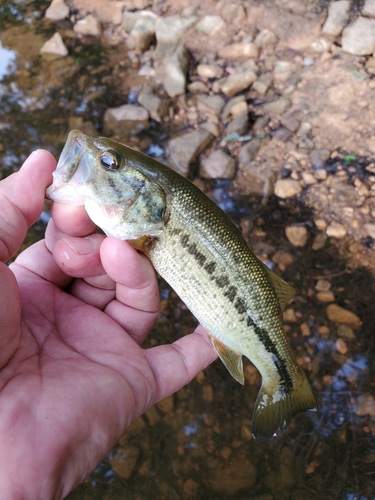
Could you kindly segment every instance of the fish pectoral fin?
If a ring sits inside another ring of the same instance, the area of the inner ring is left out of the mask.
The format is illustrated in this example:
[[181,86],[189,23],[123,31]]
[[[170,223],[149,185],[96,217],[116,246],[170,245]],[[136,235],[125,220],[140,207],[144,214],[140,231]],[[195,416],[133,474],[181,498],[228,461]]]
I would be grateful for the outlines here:
[[282,311],[288,303],[298,292],[298,290],[285,281],[278,275],[271,270],[265,265],[263,264],[266,271],[275,290]]
[[242,354],[236,351],[231,349],[221,342],[209,334],[208,336],[213,346],[219,357],[234,379],[243,385],[244,383],[243,365],[242,358]]

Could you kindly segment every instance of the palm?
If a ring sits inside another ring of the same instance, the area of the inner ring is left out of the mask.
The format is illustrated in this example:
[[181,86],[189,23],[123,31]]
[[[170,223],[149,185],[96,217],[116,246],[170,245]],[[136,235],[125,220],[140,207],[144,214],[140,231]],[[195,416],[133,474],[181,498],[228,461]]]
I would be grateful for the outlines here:
[[[11,267],[12,272],[5,266],[0,267],[0,294],[3,300],[0,310],[0,438],[0,496],[12,498],[59,498],[65,495],[88,474],[105,455],[134,420],[153,403],[177,390],[215,357],[210,347],[201,334],[195,333],[171,345],[143,351],[140,346],[156,318],[159,302],[156,278],[148,261],[125,243],[91,234],[93,227],[82,209],[55,206],[54,221],[50,223],[45,240],[24,251]],[[16,186],[9,177],[6,191],[0,191],[0,202],[10,219],[0,221],[1,239],[0,252],[3,262],[9,258],[24,237],[24,228],[40,213],[42,198],[20,182]],[[49,182],[53,161],[45,155],[46,171],[38,173],[41,195]],[[10,197],[9,188],[14,192],[22,190],[22,197]],[[20,466],[23,474],[22,481],[17,477]],[[89,240],[83,241],[81,237],[89,234]],[[29,209],[30,202],[34,202],[34,209]]]

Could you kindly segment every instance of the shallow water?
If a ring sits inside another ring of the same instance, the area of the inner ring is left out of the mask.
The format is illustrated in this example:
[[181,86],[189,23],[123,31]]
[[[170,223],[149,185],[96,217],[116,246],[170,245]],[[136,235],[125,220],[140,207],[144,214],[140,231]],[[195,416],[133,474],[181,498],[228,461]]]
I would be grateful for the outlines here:
[[[311,226],[314,215],[301,200],[282,202],[272,198],[265,203],[256,197],[244,199],[238,196],[229,182],[210,181],[201,184],[209,195],[242,227],[244,234],[258,255],[271,254],[279,250],[290,254],[295,260],[282,275],[301,291],[289,308],[294,312],[284,324],[297,359],[307,372],[319,401],[319,412],[296,416],[283,437],[268,442],[254,441],[251,434],[251,416],[261,378],[251,363],[245,362],[246,385],[242,387],[233,380],[219,361],[210,366],[185,388],[158,404],[141,417],[85,482],[69,495],[69,499],[244,499],[338,499],[347,500],[375,498],[375,402],[374,398],[375,348],[374,276],[368,267],[362,267],[347,238],[335,244],[329,240],[321,250],[313,251],[310,245],[303,249],[291,247],[284,235],[284,227],[295,221]],[[126,103],[121,75],[127,63],[119,59],[119,48],[99,44],[91,39],[68,39],[69,57],[48,64],[38,56],[39,48],[54,31],[53,25],[42,20],[43,13],[49,2],[0,2],[0,179],[15,171],[34,148],[45,147],[58,156],[70,128],[83,127],[99,130],[105,107]],[[148,346],[170,342],[192,330],[197,323],[168,285],[161,280],[162,309],[158,322],[149,337]],[[315,286],[318,278],[329,279],[338,304],[356,312],[363,321],[363,328],[346,332],[351,338],[339,336],[345,333],[326,318],[326,304],[315,299]],[[162,159],[166,138],[176,132],[153,125],[147,133],[126,142]],[[44,236],[45,214],[29,232],[26,245]],[[133,99],[138,87],[136,78],[127,89]],[[60,29],[71,29],[67,20],[59,25]],[[338,341],[341,337],[347,349],[346,353]]]

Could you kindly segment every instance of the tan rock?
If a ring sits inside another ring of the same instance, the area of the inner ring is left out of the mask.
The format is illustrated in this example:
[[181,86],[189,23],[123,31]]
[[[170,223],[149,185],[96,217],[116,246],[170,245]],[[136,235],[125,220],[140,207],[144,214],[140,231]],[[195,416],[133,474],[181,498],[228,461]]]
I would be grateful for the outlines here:
[[330,320],[339,323],[344,323],[349,325],[355,328],[361,328],[362,322],[358,316],[354,313],[341,307],[336,304],[330,304],[327,308],[327,315]]

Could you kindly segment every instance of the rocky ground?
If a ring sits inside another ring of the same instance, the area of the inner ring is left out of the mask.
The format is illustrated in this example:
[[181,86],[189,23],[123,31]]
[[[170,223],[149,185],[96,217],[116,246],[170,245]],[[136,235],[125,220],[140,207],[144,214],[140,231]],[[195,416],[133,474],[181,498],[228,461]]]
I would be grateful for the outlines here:
[[[62,74],[76,80],[78,99],[65,88],[58,92],[64,107],[75,101],[76,110],[98,103],[92,117],[75,111],[68,118],[50,118],[56,126],[63,123],[64,132],[56,139],[44,132],[44,145],[64,141],[68,127],[108,135],[161,159],[197,184],[231,215],[258,256],[302,291],[284,312],[285,327],[299,362],[306,370],[322,405],[318,416],[296,418],[284,439],[274,443],[254,443],[251,434],[251,414],[260,378],[253,366],[245,365],[246,391],[241,391],[218,364],[198,376],[191,385],[149,410],[92,476],[70,498],[104,498],[148,499],[253,498],[264,500],[275,498],[371,498],[375,492],[371,483],[375,459],[374,338],[375,198],[375,0],[361,2],[297,0],[234,1],[142,0],[56,0],[43,14],[44,35],[37,34],[30,45],[49,62],[37,76],[24,71],[23,86],[28,79],[36,80],[31,97],[42,103],[41,88],[63,87]],[[171,341],[192,330],[195,324],[173,292],[162,282],[162,315],[149,344]],[[9,30],[4,40],[14,46],[20,44],[19,32]],[[93,62],[103,47],[107,49],[97,68]],[[96,54],[81,49],[95,43]],[[83,70],[85,57],[90,60],[87,74]]]

